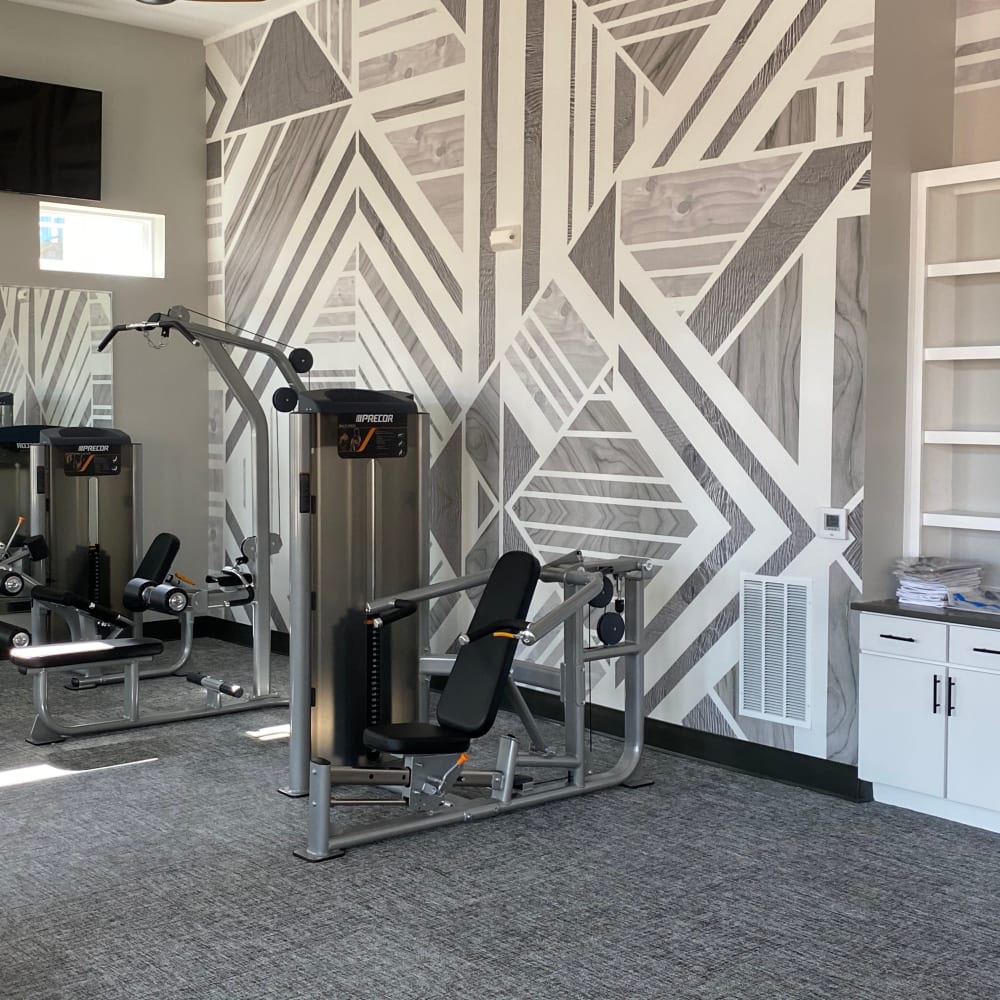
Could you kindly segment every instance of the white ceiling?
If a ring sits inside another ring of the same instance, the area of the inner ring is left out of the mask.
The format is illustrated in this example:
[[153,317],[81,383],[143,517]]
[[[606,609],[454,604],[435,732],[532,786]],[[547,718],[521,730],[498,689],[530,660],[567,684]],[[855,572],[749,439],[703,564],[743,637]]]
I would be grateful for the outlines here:
[[180,0],[164,6],[153,6],[133,0],[12,0],[17,3],[118,22],[205,39],[222,34],[248,24],[273,17],[279,10],[292,6],[292,0],[263,0],[259,2],[206,2],[202,0]]

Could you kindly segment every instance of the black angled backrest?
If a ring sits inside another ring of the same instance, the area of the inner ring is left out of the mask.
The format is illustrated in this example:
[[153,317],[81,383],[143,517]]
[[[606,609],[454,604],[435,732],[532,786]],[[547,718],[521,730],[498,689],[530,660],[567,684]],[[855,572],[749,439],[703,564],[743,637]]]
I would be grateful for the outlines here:
[[[436,715],[441,726],[475,737],[481,736],[491,728],[497,714],[518,643],[512,639],[489,635],[461,647],[438,703]],[[527,552],[515,551],[504,554],[497,562],[483,592],[468,630],[470,634],[496,623],[526,618],[540,573],[539,561]]]
[[180,548],[180,542],[176,535],[168,533],[160,533],[154,539],[147,550],[135,573],[135,578],[152,581],[157,584],[163,583],[170,571],[174,560]]

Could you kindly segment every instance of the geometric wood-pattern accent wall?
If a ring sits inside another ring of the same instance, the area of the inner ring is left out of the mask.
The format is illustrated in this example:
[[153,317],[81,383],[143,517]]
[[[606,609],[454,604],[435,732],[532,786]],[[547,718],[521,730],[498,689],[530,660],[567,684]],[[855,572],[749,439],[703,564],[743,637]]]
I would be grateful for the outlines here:
[[[211,312],[285,343],[309,346],[318,359],[313,383],[411,389],[431,416],[433,452],[433,570],[435,579],[487,566],[506,548],[529,548],[545,558],[570,549],[645,555],[657,568],[646,597],[652,644],[646,663],[646,709],[655,718],[843,761],[856,760],[856,636],[847,605],[859,589],[862,527],[862,442],[872,90],[873,0],[316,0],[207,48],[208,182]],[[738,715],[738,577],[745,571],[810,578],[814,599],[810,729],[787,727]],[[213,540],[217,559],[251,528],[243,489],[250,434],[222,387],[213,390]],[[435,642],[448,647],[471,614],[465,597],[441,599],[433,609]],[[841,543],[816,537],[817,512],[828,505],[850,510],[850,539]],[[595,701],[620,706],[622,674],[614,664],[594,674]],[[523,225],[523,251],[493,254],[487,239],[494,226]],[[241,363],[263,395],[275,384],[269,367],[254,358]],[[285,421],[275,417],[278,484],[286,480]],[[286,531],[287,496],[275,485],[275,530]],[[288,603],[277,586],[279,626]]]
[[110,352],[98,353],[96,347],[111,328],[111,293],[80,290],[0,286],[0,391],[14,393],[13,423],[111,427],[113,423],[112,360]]

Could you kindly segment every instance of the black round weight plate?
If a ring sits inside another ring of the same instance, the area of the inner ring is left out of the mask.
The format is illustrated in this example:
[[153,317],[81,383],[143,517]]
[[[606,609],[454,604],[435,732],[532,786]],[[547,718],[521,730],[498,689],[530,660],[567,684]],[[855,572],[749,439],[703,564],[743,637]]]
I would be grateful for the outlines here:
[[603,589],[588,601],[589,606],[596,608],[603,608],[608,606],[612,599],[614,590],[612,581],[609,577],[605,576],[603,582]]
[[314,361],[312,353],[308,349],[302,348],[296,348],[290,354],[289,359],[295,371],[300,374],[308,373],[312,369]]
[[602,643],[606,645],[614,645],[622,641],[625,631],[625,623],[621,615],[615,612],[608,612],[601,616],[596,627],[597,634]]
[[287,386],[276,389],[272,397],[272,402],[276,410],[280,412],[292,412],[298,404],[298,395],[296,391],[290,387]]

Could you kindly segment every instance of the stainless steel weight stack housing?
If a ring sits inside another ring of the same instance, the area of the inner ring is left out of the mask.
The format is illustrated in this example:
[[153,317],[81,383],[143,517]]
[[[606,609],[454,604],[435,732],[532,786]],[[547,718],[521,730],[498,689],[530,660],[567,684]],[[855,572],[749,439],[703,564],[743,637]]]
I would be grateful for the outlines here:
[[[338,763],[355,764],[364,752],[361,740],[371,695],[365,674],[366,643],[374,638],[364,613],[365,605],[379,594],[404,592],[425,585],[428,577],[428,515],[426,497],[429,492],[428,420],[408,393],[351,389],[298,393],[282,388],[275,395],[276,408],[291,413],[291,460],[298,473],[293,492],[291,544],[290,693],[291,731],[289,795],[308,794],[310,755],[319,755]],[[381,698],[384,719],[405,721],[418,717],[419,658],[426,642],[426,613],[417,609],[413,616],[393,624]]]

